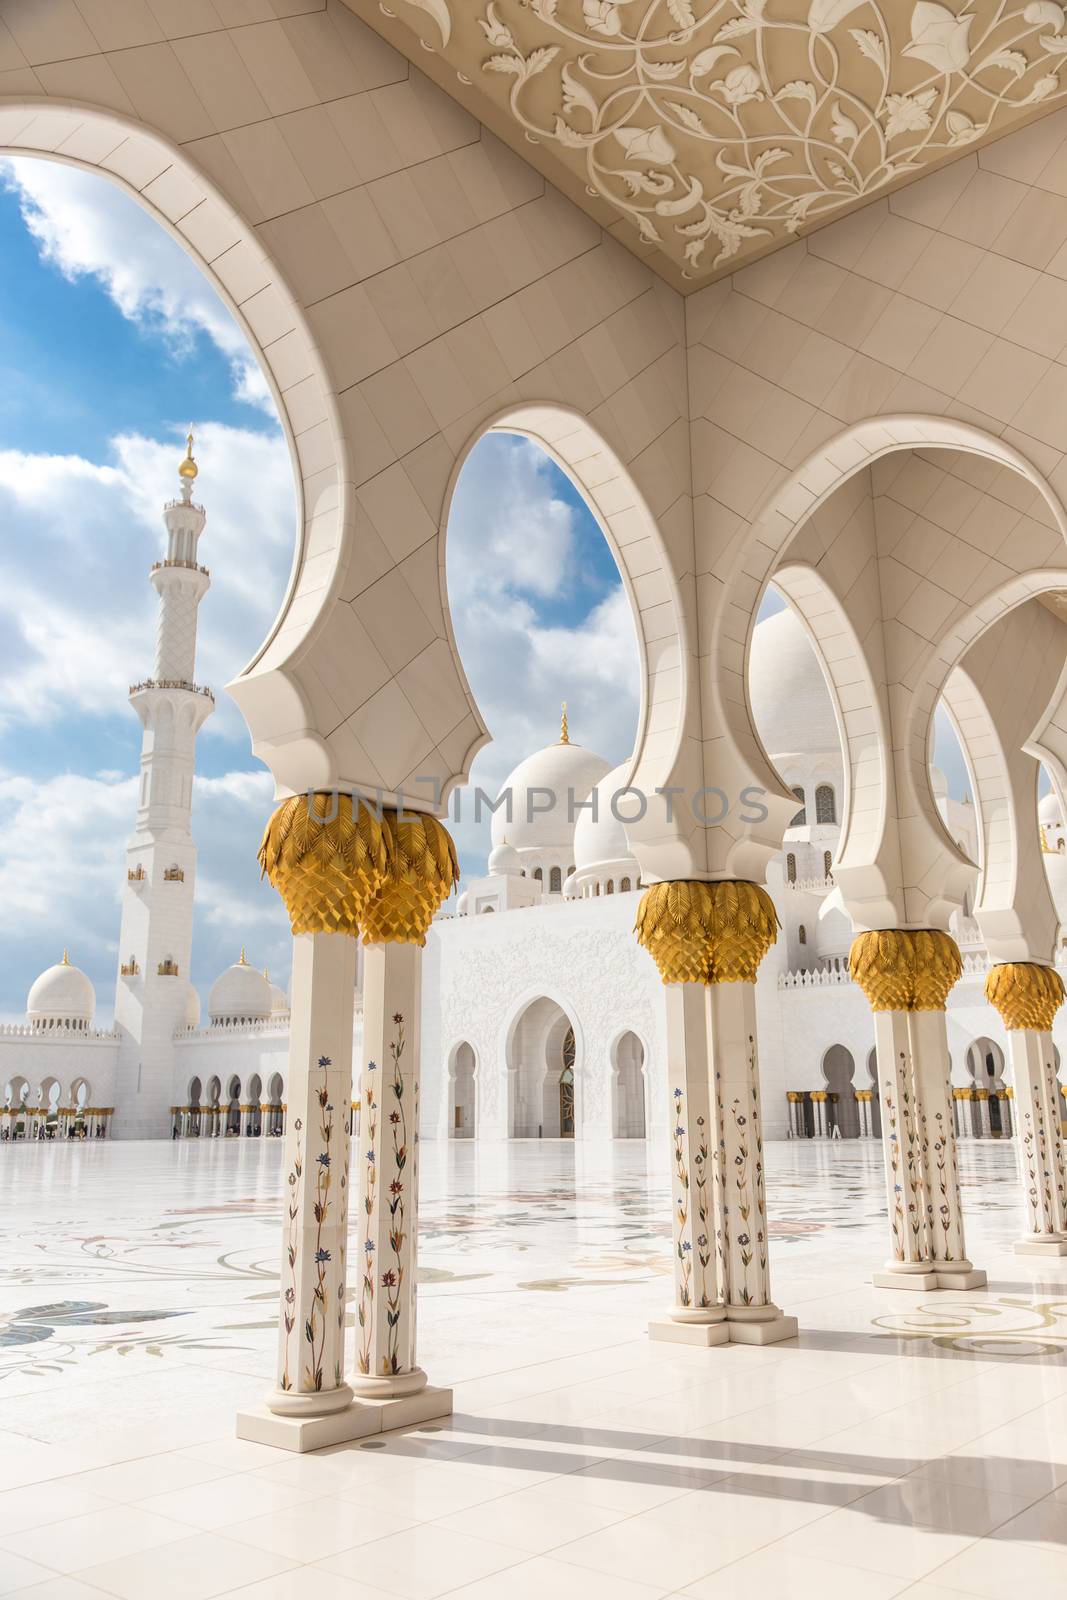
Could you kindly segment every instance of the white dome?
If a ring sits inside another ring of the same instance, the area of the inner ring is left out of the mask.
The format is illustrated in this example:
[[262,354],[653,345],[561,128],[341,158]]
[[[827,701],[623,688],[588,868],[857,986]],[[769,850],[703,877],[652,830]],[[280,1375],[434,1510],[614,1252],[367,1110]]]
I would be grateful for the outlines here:
[[494,846],[489,855],[487,865],[488,874],[521,875],[522,869],[521,858],[513,846],[505,839],[501,844]]
[[464,890],[459,896],[457,902],[456,915],[461,916],[466,915],[467,911],[469,891]]
[[65,950],[62,962],[50,967],[37,978],[31,987],[27,1000],[27,1015],[30,1022],[43,1026],[69,1026],[84,1029],[91,1024],[95,1010],[95,990],[88,976],[70,962]]
[[248,1021],[267,1018],[271,1011],[271,987],[263,973],[248,964],[242,950],[241,959],[222,973],[215,981],[209,995],[208,1010],[212,1022]]
[[840,743],[831,695],[813,646],[800,620],[789,607],[758,623],[753,634],[748,674],[748,691],[753,718],[763,746],[774,764],[780,766],[779,758],[791,755],[828,756],[840,762]]
[[631,851],[624,824],[615,814],[615,809],[625,816],[637,816],[640,811],[640,796],[628,794],[619,799],[614,810],[611,803],[614,795],[624,786],[629,762],[610,770],[596,786],[597,814],[595,822],[591,810],[585,808],[578,814],[573,843],[575,865],[578,873],[591,871],[602,866],[614,866],[622,862],[631,868],[635,880],[639,869]]
[[1062,825],[1062,816],[1059,801],[1054,791],[1051,791],[1040,800],[1038,807],[1038,819],[1040,823]]
[[269,972],[265,970],[264,977],[267,983],[270,997],[270,1015],[287,1014],[290,1010],[290,1005],[286,993],[281,987],[270,980]]
[[563,899],[569,900],[575,898],[577,894],[578,888],[577,873],[572,873],[567,876],[563,883],[562,890]]
[[186,987],[186,996],[184,1020],[184,1026],[191,1028],[198,1027],[201,1016],[201,1002],[197,991],[190,981]]
[[[575,824],[568,819],[568,803],[572,796],[574,805],[587,798],[593,787],[609,772],[609,764],[594,753],[576,744],[560,742],[535,753],[519,764],[506,780],[504,791],[511,791],[511,818],[504,806],[492,814],[491,833],[494,846],[503,844],[506,839],[520,853],[570,849]],[[554,808],[545,811],[546,796],[542,793],[532,796],[533,816],[528,811],[528,797],[531,790],[548,791],[554,798]]]

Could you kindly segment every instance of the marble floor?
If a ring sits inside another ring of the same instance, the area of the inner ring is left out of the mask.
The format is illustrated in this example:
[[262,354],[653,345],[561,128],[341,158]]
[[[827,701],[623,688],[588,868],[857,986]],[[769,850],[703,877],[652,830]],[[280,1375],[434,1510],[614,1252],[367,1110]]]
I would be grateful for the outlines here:
[[986,1291],[922,1296],[870,1288],[867,1275],[887,1254],[879,1151],[872,1143],[768,1145],[767,1160],[775,1298],[801,1321],[800,1338],[775,1347],[698,1350],[648,1343],[644,1324],[671,1301],[667,1162],[638,1142],[596,1149],[553,1143],[423,1146],[419,1349],[432,1379],[455,1387],[452,1422],[297,1458],[234,1439],[233,1411],[260,1398],[273,1374],[281,1141],[0,1148],[0,1592],[45,1600],[202,1600],[235,1592],[248,1600],[431,1600],[446,1594],[477,1600],[611,1600],[884,1597],[1058,1600],[1067,1592],[1067,1259],[1049,1265],[1010,1253],[1022,1223],[1013,1146],[965,1143],[962,1158],[970,1256],[990,1273]]

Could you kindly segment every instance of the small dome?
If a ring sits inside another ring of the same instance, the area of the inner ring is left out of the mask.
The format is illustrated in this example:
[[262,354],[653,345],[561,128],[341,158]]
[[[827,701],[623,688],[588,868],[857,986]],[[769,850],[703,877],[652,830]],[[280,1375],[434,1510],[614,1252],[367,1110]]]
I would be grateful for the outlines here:
[[753,633],[748,672],[748,691],[753,718],[763,746],[774,764],[782,771],[782,758],[797,754],[832,757],[836,763],[840,761],[840,741],[831,697],[820,663],[804,626],[789,607],[759,622]]
[[186,995],[184,1019],[184,1027],[195,1028],[199,1026],[201,1015],[201,1002],[197,991],[190,981],[186,987]]
[[565,880],[563,884],[562,893],[564,900],[570,900],[576,898],[578,893],[578,884],[577,873],[571,873]]
[[1038,819],[1041,824],[1062,825],[1062,816],[1059,801],[1054,791],[1051,791],[1040,800],[1038,807]]
[[[493,812],[491,826],[493,846],[502,845],[507,840],[521,856],[523,852],[537,853],[547,850],[569,851],[576,826],[569,819],[569,804],[576,805],[587,798],[593,788],[608,772],[609,764],[595,753],[568,741],[560,741],[529,756],[515,768],[506,781],[502,793],[511,793],[510,817],[506,805]],[[546,809],[546,792],[555,800],[551,809]]]
[[91,1024],[95,1010],[95,990],[88,976],[70,962],[65,950],[62,961],[43,972],[32,985],[27,998],[27,1014],[29,1022],[40,1027],[64,1026],[85,1029]]
[[488,874],[521,875],[522,869],[521,858],[513,846],[505,839],[499,844],[494,846],[489,855],[487,866]]
[[244,1022],[268,1018],[271,1012],[271,987],[263,973],[248,964],[243,949],[239,961],[224,971],[215,981],[209,994],[208,1011],[212,1022]]
[[459,896],[457,902],[456,913],[459,917],[467,914],[468,898],[469,891],[463,891]]
[[615,813],[619,812],[624,816],[638,816],[642,800],[635,794],[627,794],[612,805],[613,798],[624,786],[629,762],[610,770],[596,786],[596,819],[591,809],[585,808],[579,813],[574,834],[574,856],[577,874],[587,873],[599,868],[625,866],[636,881],[638,865],[631,851],[624,824]]
[[274,1016],[289,1013],[290,1009],[289,1001],[285,992],[281,987],[271,981],[269,972],[265,968],[264,977],[267,983],[270,997],[270,1015]]

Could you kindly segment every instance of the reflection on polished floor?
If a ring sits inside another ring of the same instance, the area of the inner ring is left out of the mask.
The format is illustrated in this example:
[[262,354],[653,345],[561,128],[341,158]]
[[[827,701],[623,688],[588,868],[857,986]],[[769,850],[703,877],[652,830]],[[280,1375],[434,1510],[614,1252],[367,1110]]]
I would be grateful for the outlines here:
[[236,1592],[250,1600],[466,1597],[470,1600],[641,1600],[680,1592],[704,1600],[779,1594],[788,1597],[1060,1597],[1067,1592],[1067,1260],[1047,1265],[1010,1253],[1021,1227],[1014,1147],[968,1143],[961,1150],[970,1257],[990,1273],[987,1291],[925,1297],[868,1287],[887,1250],[880,1149],[871,1143],[769,1145],[767,1155],[775,1300],[801,1320],[799,1340],[763,1348],[690,1349],[647,1342],[644,1323],[671,1302],[667,1165],[641,1143],[423,1146],[419,1348],[431,1379],[455,1385],[453,1422],[296,1458],[233,1438],[234,1410],[259,1398],[273,1377],[281,1142],[7,1148],[0,1157],[0,1592],[50,1600],[196,1600]]

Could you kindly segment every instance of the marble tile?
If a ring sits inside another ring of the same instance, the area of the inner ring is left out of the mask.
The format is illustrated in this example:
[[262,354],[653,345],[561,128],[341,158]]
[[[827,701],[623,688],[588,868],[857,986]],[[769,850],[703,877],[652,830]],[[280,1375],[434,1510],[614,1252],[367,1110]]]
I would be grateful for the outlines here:
[[669,1173],[662,1153],[647,1146],[424,1145],[419,1268],[421,1360],[433,1377],[455,1381],[456,1415],[442,1423],[296,1458],[233,1438],[233,1410],[272,1382],[278,1266],[279,1145],[241,1144],[12,1149],[0,1161],[0,1593],[72,1600],[88,1594],[200,1600],[234,1592],[255,1600],[432,1600],[445,1593],[490,1600],[646,1600],[685,1592],[696,1600],[913,1594],[914,1600],[1059,1595],[1067,1584],[1067,1262],[1037,1265],[1010,1252],[1020,1227],[1016,1152],[1010,1144],[960,1147],[970,1252],[991,1274],[988,1291],[921,1296],[872,1289],[868,1274],[886,1250],[881,1153],[873,1143],[766,1147],[775,1298],[803,1319],[799,1338],[779,1346],[702,1351],[650,1344],[644,1326],[670,1297]]

